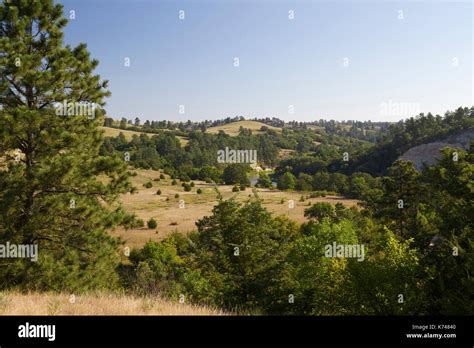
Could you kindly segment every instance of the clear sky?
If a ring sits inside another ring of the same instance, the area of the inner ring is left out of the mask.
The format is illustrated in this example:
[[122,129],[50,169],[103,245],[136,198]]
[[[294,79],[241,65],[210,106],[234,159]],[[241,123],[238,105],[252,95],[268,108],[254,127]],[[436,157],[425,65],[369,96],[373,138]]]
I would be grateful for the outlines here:
[[[421,112],[443,113],[456,107],[474,105],[473,88],[473,1],[362,1],[348,0],[326,1],[216,0],[62,0],[66,17],[75,10],[75,17],[66,28],[65,41],[70,44],[86,43],[93,57],[100,61],[97,72],[109,82],[112,95],[107,101],[106,109],[110,116],[156,120],[193,120],[216,119],[241,115],[247,118],[260,117],[278,117],[285,120],[307,121],[320,119],[394,121],[407,117],[396,108],[404,105]],[[127,56],[130,60],[130,67],[124,66]],[[180,105],[184,105],[184,114],[180,113]],[[179,19],[181,9],[186,17]]]

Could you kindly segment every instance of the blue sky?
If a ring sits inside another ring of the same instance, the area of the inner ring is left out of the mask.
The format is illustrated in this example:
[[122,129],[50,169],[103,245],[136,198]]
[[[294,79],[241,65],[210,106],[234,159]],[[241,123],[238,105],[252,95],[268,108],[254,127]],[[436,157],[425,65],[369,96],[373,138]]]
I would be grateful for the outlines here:
[[[260,117],[277,117],[287,120],[307,121],[320,119],[394,121],[410,116],[394,112],[385,113],[380,105],[409,105],[422,112],[444,113],[457,107],[473,105],[473,5],[471,1],[458,2],[434,1],[349,1],[191,0],[62,0],[66,17],[74,9],[75,17],[66,28],[65,42],[72,45],[85,42],[94,58],[101,61],[97,71],[109,83],[112,96],[106,100],[108,115],[118,119],[122,117],[155,120],[193,120],[216,119],[241,115],[247,118]],[[185,20],[179,18],[179,10],[184,10]],[[130,67],[124,67],[126,57],[130,58]],[[289,19],[289,10],[294,11],[294,19]],[[239,58],[239,67],[234,66],[235,58]],[[184,105],[184,114],[180,114],[180,105]]]

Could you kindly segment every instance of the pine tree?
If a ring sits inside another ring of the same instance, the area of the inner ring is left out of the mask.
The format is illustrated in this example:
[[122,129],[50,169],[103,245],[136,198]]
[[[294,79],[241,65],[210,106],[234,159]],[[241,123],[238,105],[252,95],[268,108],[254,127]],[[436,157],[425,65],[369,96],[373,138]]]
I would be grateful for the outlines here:
[[424,192],[420,181],[419,174],[416,170],[412,162],[396,161],[389,169],[388,176],[383,178],[383,195],[375,205],[375,216],[383,218],[394,231],[400,236],[404,238],[409,238],[414,236],[417,230],[416,221],[419,208],[419,203],[421,196],[420,192]]
[[463,315],[474,311],[474,279],[473,275],[474,265],[474,164],[473,147],[468,152],[453,148],[446,148],[442,150],[442,156],[438,161],[436,165],[426,169],[423,173],[423,179],[430,187],[426,204],[426,209],[429,222],[436,226],[436,231],[425,229],[429,237],[424,246],[425,257],[423,261],[428,274],[432,277],[429,283],[429,293],[433,299],[430,303],[429,314]]
[[295,189],[296,183],[296,178],[292,173],[288,172],[287,172],[277,179],[277,188],[281,190]]
[[99,61],[91,59],[85,43],[73,48],[63,43],[63,30],[68,21],[63,16],[63,7],[50,0],[29,1],[9,0],[0,5],[0,64],[2,68],[0,84],[0,243],[37,244],[39,256],[37,263],[27,259],[0,259],[0,283],[2,287],[18,286],[42,289],[71,290],[94,288],[114,284],[119,242],[108,235],[107,229],[126,219],[121,209],[111,208],[119,193],[132,191],[124,160],[99,156],[99,149],[104,139],[100,127],[104,122],[104,97],[108,97],[107,82],[92,73]]
[[218,204],[214,207],[212,215],[203,218],[196,223],[198,230],[196,237],[194,249],[194,259],[203,276],[209,283],[211,287],[215,304],[230,308],[241,308],[254,309],[265,306],[274,300],[268,293],[269,287],[278,287],[277,275],[280,268],[280,264],[288,251],[288,247],[298,236],[296,224],[283,217],[273,219],[271,215],[262,205],[259,199],[248,201],[243,205],[233,200],[224,201],[220,199]]

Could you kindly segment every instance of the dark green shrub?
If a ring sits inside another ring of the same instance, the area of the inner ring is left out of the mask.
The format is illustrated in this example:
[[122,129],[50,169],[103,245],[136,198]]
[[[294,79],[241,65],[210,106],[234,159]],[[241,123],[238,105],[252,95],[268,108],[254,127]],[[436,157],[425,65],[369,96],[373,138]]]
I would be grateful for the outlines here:
[[153,229],[154,229],[158,226],[157,225],[156,219],[155,221],[152,217],[147,223],[148,228]]

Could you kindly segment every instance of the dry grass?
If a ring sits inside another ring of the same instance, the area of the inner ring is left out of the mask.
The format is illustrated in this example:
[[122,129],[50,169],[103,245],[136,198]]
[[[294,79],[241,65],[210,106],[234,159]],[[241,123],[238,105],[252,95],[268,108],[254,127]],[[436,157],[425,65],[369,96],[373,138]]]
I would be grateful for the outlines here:
[[[121,228],[111,231],[112,235],[122,238],[130,248],[141,247],[148,241],[159,241],[174,232],[185,233],[196,230],[195,222],[205,216],[211,215],[213,207],[218,203],[217,196],[213,186],[200,181],[195,181],[195,186],[191,192],[185,192],[179,181],[177,185],[172,185],[169,178],[157,182],[152,180],[158,178],[160,173],[154,170],[134,170],[138,175],[132,179],[133,183],[138,189],[138,194],[128,194],[121,197],[122,206],[127,212],[134,213],[146,223],[151,217],[157,221],[157,229],[142,228],[127,230]],[[327,202],[334,204],[340,202],[348,207],[357,205],[358,201],[337,196],[331,196],[307,199],[300,203],[301,194],[305,196],[309,193],[295,192],[284,192],[279,190],[257,189],[258,196],[262,199],[262,203],[274,216],[285,215],[290,219],[300,223],[308,221],[304,216],[304,210],[316,202]],[[225,200],[232,198],[238,201],[243,202],[254,196],[251,189],[236,193],[232,191],[232,185],[221,185],[217,187]],[[144,188],[142,184],[152,181],[153,187],[149,189]],[[179,203],[181,199],[185,202],[185,208],[179,208]],[[289,209],[289,200],[294,200],[294,208]],[[155,195],[158,189],[162,191],[162,195]],[[198,188],[202,190],[202,194],[196,194]],[[175,198],[175,194],[179,194],[179,198]]]
[[147,134],[135,131],[106,127],[101,127],[104,132],[104,136],[109,137],[115,137],[119,135],[121,133],[123,133],[127,141],[131,140],[133,135],[141,136],[139,135],[142,134]]
[[[119,129],[115,128],[107,127],[101,127],[104,132],[104,136],[107,137],[115,137],[122,133],[124,134],[126,141],[130,141],[134,135],[140,136],[141,134],[145,134],[151,137],[155,134],[151,133],[141,132],[136,131]],[[184,147],[189,142],[188,138],[180,136],[175,136],[177,137],[182,147]]]
[[278,158],[281,159],[281,160],[290,158],[296,151],[297,150],[284,149],[280,149],[278,153]]
[[247,129],[251,129],[253,133],[257,133],[258,134],[262,126],[264,126],[268,128],[276,131],[281,133],[281,128],[274,127],[257,121],[253,121],[247,120],[249,121],[240,121],[234,122],[220,126],[210,127],[205,131],[212,134],[217,134],[221,129],[227,134],[231,136],[236,136],[239,134],[239,130],[241,126]]
[[116,315],[190,315],[194,316],[203,315],[227,315],[223,311],[184,303],[174,302],[156,297],[139,297],[111,294],[87,295],[82,296],[76,295],[72,304],[70,294],[34,293],[22,294],[15,292],[0,293],[0,315]]

